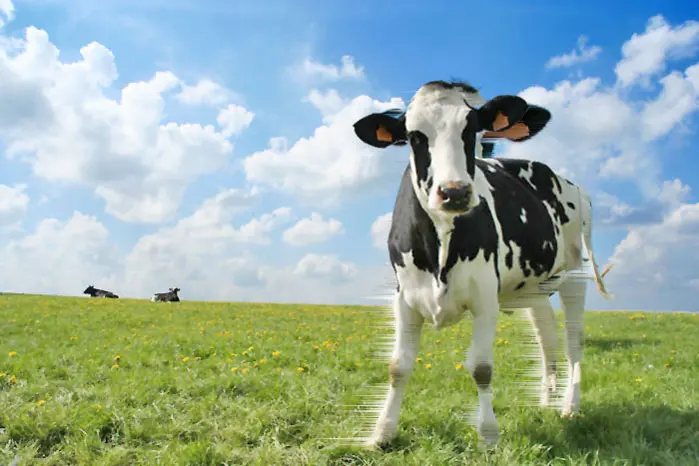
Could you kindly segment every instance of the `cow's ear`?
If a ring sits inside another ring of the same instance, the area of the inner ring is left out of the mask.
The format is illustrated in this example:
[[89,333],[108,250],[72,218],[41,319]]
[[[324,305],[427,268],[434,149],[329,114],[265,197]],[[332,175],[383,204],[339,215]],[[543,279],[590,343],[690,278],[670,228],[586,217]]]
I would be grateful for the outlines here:
[[400,110],[391,110],[381,113],[374,113],[360,119],[353,125],[355,133],[359,139],[365,143],[378,148],[384,148],[393,145],[404,145],[406,142],[405,117]]
[[506,139],[516,142],[523,142],[533,137],[541,131],[548,123],[551,117],[551,113],[545,108],[534,105],[529,105],[527,110],[521,120],[515,123],[506,129],[499,131],[486,131],[482,138],[491,140]]

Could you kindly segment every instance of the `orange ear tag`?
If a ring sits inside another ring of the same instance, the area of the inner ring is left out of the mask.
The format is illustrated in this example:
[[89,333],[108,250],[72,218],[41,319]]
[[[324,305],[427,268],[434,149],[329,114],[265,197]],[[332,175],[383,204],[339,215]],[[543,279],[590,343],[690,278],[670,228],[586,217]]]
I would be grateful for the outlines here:
[[498,112],[495,119],[493,123],[493,130],[498,131],[510,125],[509,120],[507,116],[500,112]]
[[393,138],[391,133],[382,125],[379,125],[376,131],[376,136],[379,141],[388,142],[393,142]]

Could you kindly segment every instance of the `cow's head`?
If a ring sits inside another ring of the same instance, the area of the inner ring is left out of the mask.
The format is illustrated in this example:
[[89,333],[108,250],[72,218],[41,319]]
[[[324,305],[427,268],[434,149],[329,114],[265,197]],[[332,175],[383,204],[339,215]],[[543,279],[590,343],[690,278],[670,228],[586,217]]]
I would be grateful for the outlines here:
[[537,134],[548,122],[551,115],[546,109],[529,104],[521,97],[504,95],[485,102],[476,89],[465,83],[448,83],[440,80],[424,84],[413,97],[405,113],[394,110],[368,115],[354,124],[355,134],[364,142],[378,148],[409,144],[411,151],[410,165],[414,191],[421,202],[431,213],[449,216],[462,214],[479,204],[478,196],[474,194],[475,158],[482,152],[481,139],[506,139],[517,142],[525,141]]
[[180,290],[179,288],[169,288],[169,290],[175,294],[176,296],[177,294]]
[[94,286],[93,285],[89,285],[84,291],[83,294],[90,294],[94,292],[95,290]]

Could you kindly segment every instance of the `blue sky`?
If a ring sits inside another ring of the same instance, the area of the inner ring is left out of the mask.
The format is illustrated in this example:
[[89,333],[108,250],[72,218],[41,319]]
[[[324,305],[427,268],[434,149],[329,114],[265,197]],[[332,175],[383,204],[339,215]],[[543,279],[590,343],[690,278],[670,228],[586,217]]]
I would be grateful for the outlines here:
[[[399,177],[408,155],[399,149],[378,153],[355,142],[347,130],[355,119],[398,98],[406,103],[421,84],[434,79],[463,78],[478,87],[486,99],[501,94],[519,94],[552,110],[553,122],[542,135],[520,147],[500,146],[500,154],[542,160],[567,174],[591,193],[595,207],[595,250],[599,263],[616,262],[608,284],[618,299],[606,303],[590,292],[591,307],[698,310],[693,297],[699,289],[698,249],[691,234],[699,223],[696,116],[699,105],[699,75],[691,67],[699,62],[699,10],[692,2],[603,3],[505,2],[459,5],[455,2],[270,2],[166,1],[0,0],[0,135],[0,287],[12,291],[78,294],[91,283],[134,298],[179,285],[185,298],[276,301],[357,302],[376,292],[388,272],[386,248],[379,248],[387,223],[372,224],[391,210]],[[128,108],[119,107],[123,89],[131,83],[151,81],[161,71],[160,83],[133,93]],[[90,66],[61,67],[83,59],[80,49],[93,43]],[[45,31],[59,54],[56,58],[39,35],[27,36],[27,27]],[[267,152],[271,138],[285,138],[288,151]],[[217,119],[226,108],[232,125],[226,134]],[[579,58],[558,59],[559,67],[546,64],[575,50]],[[17,58],[40,49],[31,61]]]

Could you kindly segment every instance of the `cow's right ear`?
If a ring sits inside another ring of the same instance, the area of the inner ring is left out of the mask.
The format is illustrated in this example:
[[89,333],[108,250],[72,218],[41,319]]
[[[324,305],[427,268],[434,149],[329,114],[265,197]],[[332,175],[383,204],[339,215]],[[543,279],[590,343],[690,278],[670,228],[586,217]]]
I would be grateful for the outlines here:
[[406,144],[406,140],[405,117],[400,110],[389,110],[382,113],[373,113],[359,120],[353,125],[355,133],[359,139],[365,143],[378,148],[384,148],[393,145],[402,145]]

